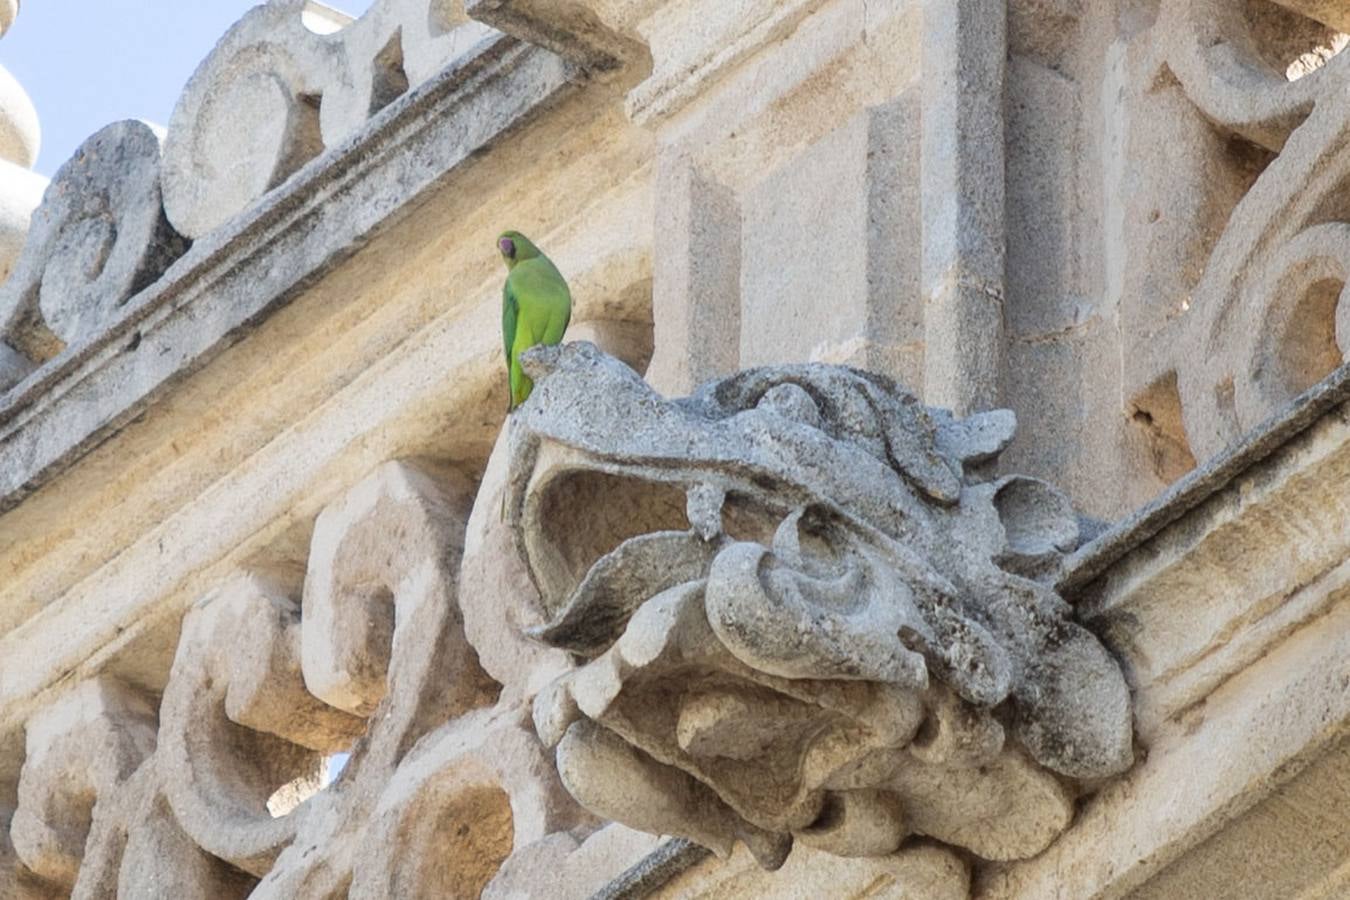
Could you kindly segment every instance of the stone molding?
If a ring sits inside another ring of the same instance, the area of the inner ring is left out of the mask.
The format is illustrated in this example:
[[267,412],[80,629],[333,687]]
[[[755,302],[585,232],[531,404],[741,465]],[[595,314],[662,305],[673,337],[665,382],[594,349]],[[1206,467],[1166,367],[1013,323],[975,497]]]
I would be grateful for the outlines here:
[[[196,368],[240,338],[261,317],[285,304],[299,289],[350,255],[458,166],[561,97],[573,83],[569,65],[552,53],[498,34],[479,43],[456,61],[376,114],[368,125],[308,164],[242,214],[201,238],[155,282],[132,297],[122,296],[137,283],[128,273],[118,273],[114,284],[96,286],[101,322],[81,318],[79,338],[0,397],[0,510],[11,508],[32,490],[143,410],[166,382]],[[5,286],[8,315],[17,321],[16,307],[32,293],[13,281]],[[30,242],[31,271],[39,273],[57,259]],[[163,247],[136,253],[162,259]],[[138,133],[135,126],[123,124],[118,133]]]

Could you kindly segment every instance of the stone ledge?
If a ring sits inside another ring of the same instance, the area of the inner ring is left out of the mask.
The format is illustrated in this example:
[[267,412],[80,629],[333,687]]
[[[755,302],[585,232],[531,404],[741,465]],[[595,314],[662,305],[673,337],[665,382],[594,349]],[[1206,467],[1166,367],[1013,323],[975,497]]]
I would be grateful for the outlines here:
[[711,851],[685,839],[675,838],[666,841],[593,895],[589,900],[637,900],[648,896],[680,875],[713,856]]
[[1248,433],[1243,439],[1178,480],[1157,497],[1079,549],[1068,559],[1056,586],[1062,593],[1071,598],[1118,561],[1216,493],[1241,473],[1268,457],[1335,407],[1350,398],[1350,366],[1343,365]]
[[396,220],[450,172],[556,101],[576,83],[575,70],[555,54],[501,35],[485,41],[452,66],[382,110],[356,135],[314,160],[248,212],[200,240],[155,283],[127,304],[117,320],[94,338],[71,348],[9,391],[0,402],[0,513],[17,505],[22,499],[143,412],[176,380],[191,374]]
[[1344,744],[1350,725],[1346,582],[1350,537],[1345,516],[1350,427],[1344,404],[1350,396],[1350,367],[1343,366],[1218,456],[1069,558],[1059,583],[1084,623],[1120,658],[1133,690],[1142,761],[1131,773],[1085,802],[1071,828],[1040,858],[984,872],[975,895],[989,900],[1061,891],[1074,896],[1203,897],[1232,895],[1238,884],[1253,896],[1310,896],[1333,896],[1339,860],[1328,848],[1345,845],[1345,832],[1327,832],[1321,841],[1284,840],[1278,866],[1254,861],[1270,855],[1268,822],[1303,797],[1345,797]]

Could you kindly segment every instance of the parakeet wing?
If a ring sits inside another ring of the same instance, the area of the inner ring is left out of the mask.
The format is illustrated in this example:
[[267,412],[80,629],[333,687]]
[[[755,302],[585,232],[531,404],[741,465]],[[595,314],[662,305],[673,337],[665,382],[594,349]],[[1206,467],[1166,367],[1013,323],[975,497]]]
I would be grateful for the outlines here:
[[514,343],[519,313],[519,306],[509,278],[503,284],[503,298],[502,327],[507,368],[510,369],[512,349]]
[[[570,295],[566,296],[566,305],[554,312],[550,319],[549,324],[543,336],[543,343],[556,345],[560,343],[570,321],[571,310],[570,305]],[[564,282],[563,291],[567,290]]]

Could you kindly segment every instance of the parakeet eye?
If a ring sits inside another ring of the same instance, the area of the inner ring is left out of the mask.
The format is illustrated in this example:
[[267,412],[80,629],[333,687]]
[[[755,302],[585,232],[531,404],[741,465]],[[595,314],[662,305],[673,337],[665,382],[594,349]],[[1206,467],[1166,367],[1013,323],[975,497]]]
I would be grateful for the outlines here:
[[514,242],[508,238],[502,238],[499,242],[499,246],[502,253],[509,258],[514,258],[516,251]]

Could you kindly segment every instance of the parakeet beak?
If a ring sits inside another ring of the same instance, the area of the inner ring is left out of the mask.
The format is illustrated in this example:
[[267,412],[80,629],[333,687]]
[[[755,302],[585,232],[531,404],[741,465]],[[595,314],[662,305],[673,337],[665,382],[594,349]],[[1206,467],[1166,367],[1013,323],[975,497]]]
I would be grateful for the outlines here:
[[502,255],[508,259],[514,259],[516,254],[516,248],[514,242],[509,238],[501,238],[499,241],[499,247]]

